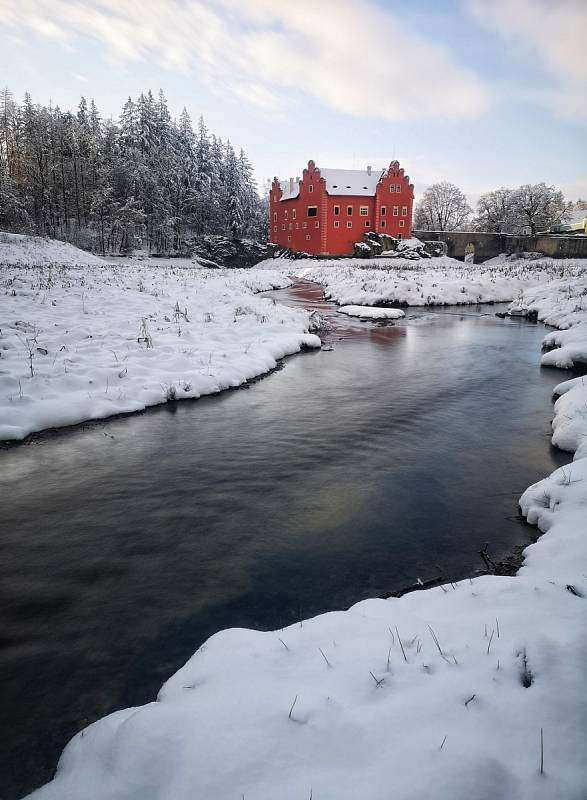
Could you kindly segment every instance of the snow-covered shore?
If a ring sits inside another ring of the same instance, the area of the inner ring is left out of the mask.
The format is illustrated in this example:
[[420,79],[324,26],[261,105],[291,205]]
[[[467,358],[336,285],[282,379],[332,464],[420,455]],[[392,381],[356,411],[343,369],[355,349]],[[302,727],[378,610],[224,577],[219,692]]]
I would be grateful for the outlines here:
[[204,269],[185,264],[154,267],[140,262],[111,264],[60,242],[24,244],[13,239],[9,248],[4,239],[5,250],[0,252],[0,440],[19,440],[36,431],[139,410],[174,399],[193,398],[238,386],[274,368],[278,360],[303,348],[321,346],[318,337],[308,332],[309,313],[276,304],[255,294],[260,291],[288,286],[291,282],[283,272]]
[[587,261],[579,259],[551,259],[507,261],[504,255],[503,260],[494,259],[491,264],[469,265],[448,257],[442,257],[419,261],[397,258],[322,260],[300,259],[293,262],[285,259],[274,259],[262,262],[258,268],[282,269],[301,278],[323,284],[326,297],[341,305],[395,305],[402,306],[453,305],[511,301],[527,289],[565,278],[587,277]]
[[[324,614],[273,633],[235,629],[218,632],[163,686],[155,703],[114,713],[77,734],[65,750],[55,779],[33,795],[38,800],[223,800],[234,797],[261,800],[304,798],[438,800],[583,800],[587,794],[587,762],[583,753],[587,718],[586,628],[587,576],[587,417],[584,404],[569,401],[585,390],[581,377],[557,386],[553,442],[575,453],[574,461],[527,489],[519,500],[523,514],[545,534],[525,551],[524,563],[516,577],[483,576],[386,600],[366,600],[346,611]],[[553,281],[541,301],[546,315],[554,314],[559,290]],[[581,308],[564,317],[571,331],[579,329]],[[574,340],[575,360],[587,359],[587,347]],[[528,305],[544,286],[524,293],[518,302]],[[573,280],[566,290],[578,302],[580,282]],[[566,428],[563,444],[556,436]]]

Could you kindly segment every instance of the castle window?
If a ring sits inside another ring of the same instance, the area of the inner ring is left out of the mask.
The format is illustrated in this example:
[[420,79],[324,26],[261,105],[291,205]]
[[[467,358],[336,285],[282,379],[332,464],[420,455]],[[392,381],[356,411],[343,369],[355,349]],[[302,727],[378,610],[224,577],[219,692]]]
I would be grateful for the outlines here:
[[394,206],[393,209],[393,216],[397,217],[399,214],[399,208],[398,206]]
[[403,219],[399,221],[399,227],[402,227],[403,229],[405,222],[404,224],[404,220]]
[[398,239],[401,240],[403,239],[401,238],[403,238],[401,233],[398,234]]
[[287,240],[289,243],[292,239],[292,236],[290,235],[288,235]]
[[277,226],[274,226],[274,232],[277,232],[278,229]]
[[360,216],[367,216],[368,214],[368,206],[361,206],[360,209]]
[[292,212],[292,219],[295,220],[296,218],[296,209],[293,209]]
[[339,205],[335,205],[334,208],[334,215],[337,216],[340,214],[340,207]]
[[385,220],[381,220],[380,225],[382,229],[385,228],[386,224]]
[[352,221],[347,221],[347,228],[352,228]]
[[296,222],[295,227],[297,229],[299,229],[299,223]]
[[311,236],[312,235],[308,234],[307,233],[306,238],[307,241],[311,240]]
[[395,192],[395,184],[390,184],[390,192],[393,193]]
[[319,221],[316,221],[314,224],[315,229],[318,229],[319,227],[319,223],[320,225]]
[[317,215],[317,206],[308,206],[307,209],[307,216],[310,217],[316,217]]
[[282,224],[282,231],[285,231],[286,227],[285,224]]
[[277,212],[274,212],[273,217],[274,222],[278,221],[277,220]]
[[366,229],[367,228],[371,226],[371,222],[369,220],[365,220],[365,221],[364,225]]
[[310,193],[314,192],[313,191],[313,184],[310,184],[308,187],[309,194]]
[[307,222],[304,221],[302,224],[302,228],[305,229],[307,228]]
[[398,184],[396,186],[396,191],[397,193],[401,192],[401,186],[402,185]]
[[288,218],[288,210],[285,210],[284,215],[285,220],[289,219]]
[[385,216],[386,214],[386,206],[381,206],[380,212],[381,216]]
[[352,216],[353,212],[353,207],[354,206],[351,205],[347,206],[347,214],[348,216]]
[[402,216],[405,217],[407,216],[408,211],[407,206],[403,206],[402,209]]
[[334,228],[339,228],[340,226],[340,222],[337,220],[335,220],[334,223]]

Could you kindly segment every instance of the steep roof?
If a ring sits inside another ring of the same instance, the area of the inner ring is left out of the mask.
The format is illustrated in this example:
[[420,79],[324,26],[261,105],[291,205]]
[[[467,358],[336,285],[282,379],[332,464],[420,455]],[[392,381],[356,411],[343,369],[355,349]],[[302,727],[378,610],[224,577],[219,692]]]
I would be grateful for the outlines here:
[[[318,168],[321,176],[325,180],[327,192],[331,195],[364,196],[374,196],[379,180],[386,170],[371,170],[370,175],[367,170],[359,170]],[[299,196],[299,184],[296,179],[290,192],[290,181],[279,181],[282,194],[281,200],[293,199]]]
[[367,170],[356,170],[319,168],[320,174],[325,180],[328,193],[332,195],[355,195],[374,196],[376,191],[376,187],[384,171],[382,170],[372,170],[370,175]]

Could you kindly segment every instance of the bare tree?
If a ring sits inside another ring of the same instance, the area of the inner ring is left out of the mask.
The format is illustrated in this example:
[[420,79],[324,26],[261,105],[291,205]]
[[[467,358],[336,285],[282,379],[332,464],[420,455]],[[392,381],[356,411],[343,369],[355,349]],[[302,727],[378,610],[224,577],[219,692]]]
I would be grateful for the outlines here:
[[475,230],[482,231],[504,233],[514,232],[516,224],[516,209],[515,204],[516,190],[503,187],[482,195],[477,202],[477,214],[473,222]]
[[419,230],[446,231],[463,229],[470,219],[472,211],[463,192],[456,186],[448,182],[440,182],[429,187],[416,207],[414,229]]
[[545,230],[556,221],[565,218],[571,205],[566,203],[562,192],[543,183],[533,185],[528,184],[521,186],[516,190],[514,202],[518,232],[527,232],[533,235],[540,230]]

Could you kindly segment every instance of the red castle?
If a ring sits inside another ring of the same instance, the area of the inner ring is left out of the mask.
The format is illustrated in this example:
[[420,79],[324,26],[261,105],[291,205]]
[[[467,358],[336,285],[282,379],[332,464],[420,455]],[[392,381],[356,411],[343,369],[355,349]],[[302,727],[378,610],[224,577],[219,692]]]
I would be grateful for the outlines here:
[[370,166],[365,170],[320,169],[310,160],[301,180],[297,178],[284,182],[275,177],[270,190],[270,241],[290,250],[317,255],[347,256],[353,254],[353,245],[362,239],[362,235],[371,231],[404,239],[411,238],[414,188],[397,161],[392,161],[388,169],[373,171]]

